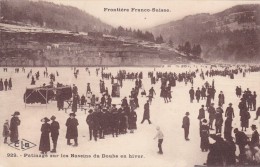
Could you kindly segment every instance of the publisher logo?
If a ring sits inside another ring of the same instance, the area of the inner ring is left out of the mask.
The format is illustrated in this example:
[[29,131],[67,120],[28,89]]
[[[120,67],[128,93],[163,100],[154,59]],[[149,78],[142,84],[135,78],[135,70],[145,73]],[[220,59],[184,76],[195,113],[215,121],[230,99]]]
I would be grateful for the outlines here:
[[19,142],[13,143],[8,144],[9,146],[15,148],[15,149],[24,151],[34,147],[37,145],[25,139],[23,139],[21,140],[17,141]]

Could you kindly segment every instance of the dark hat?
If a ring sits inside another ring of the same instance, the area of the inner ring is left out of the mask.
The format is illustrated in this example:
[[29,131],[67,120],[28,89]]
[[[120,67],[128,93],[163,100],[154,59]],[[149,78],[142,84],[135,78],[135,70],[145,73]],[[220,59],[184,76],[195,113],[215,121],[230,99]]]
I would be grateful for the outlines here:
[[202,120],[203,123],[207,123],[207,120],[205,119]]
[[188,112],[186,112],[185,115],[190,115],[190,113]]
[[49,122],[51,120],[46,117],[45,117],[41,120],[44,120],[44,122]]
[[252,124],[251,127],[251,128],[256,129],[257,128],[256,125]]
[[17,111],[16,110],[12,116],[19,115],[20,115],[20,112]]
[[236,133],[238,132],[238,128],[235,128],[233,132]]
[[54,120],[57,118],[55,116],[50,116],[52,117],[49,119]]
[[70,113],[69,116],[74,116],[75,118],[76,114],[74,113]]
[[229,105],[232,105],[232,103],[229,103]]
[[93,111],[91,108],[88,112],[88,113],[92,113]]
[[112,104],[112,106],[116,107],[116,104]]
[[204,107],[204,105],[200,106],[203,107]]

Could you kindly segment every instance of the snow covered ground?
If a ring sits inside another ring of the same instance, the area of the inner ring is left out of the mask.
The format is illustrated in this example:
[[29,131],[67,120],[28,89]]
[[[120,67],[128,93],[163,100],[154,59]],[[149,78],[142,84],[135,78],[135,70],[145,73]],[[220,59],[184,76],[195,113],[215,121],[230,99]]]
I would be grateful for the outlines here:
[[[152,124],[150,126],[147,122],[140,124],[143,114],[143,106],[147,99],[139,95],[139,100],[140,108],[136,110],[138,117],[137,125],[138,127],[134,134],[127,133],[116,138],[109,136],[104,136],[107,138],[96,141],[89,141],[88,132],[88,127],[85,120],[87,115],[82,111],[78,110],[76,118],[79,120],[79,146],[75,147],[67,146],[65,137],[66,131],[65,123],[68,116],[64,111],[57,111],[56,102],[50,102],[46,109],[46,105],[34,104],[25,106],[23,102],[23,96],[26,87],[30,87],[31,79],[25,78],[31,68],[27,68],[25,73],[14,73],[14,68],[8,68],[8,72],[5,74],[1,68],[0,77],[4,79],[11,77],[13,81],[13,89],[10,91],[0,91],[0,129],[2,132],[2,126],[5,120],[10,119],[15,110],[20,112],[21,124],[19,128],[19,139],[25,139],[38,145],[35,147],[22,152],[2,143],[4,138],[0,137],[0,167],[8,167],[19,166],[26,163],[26,166],[79,166],[80,164],[86,166],[136,166],[149,167],[153,166],[186,167],[202,164],[206,161],[208,153],[200,151],[199,122],[197,118],[199,109],[205,101],[190,103],[188,91],[192,85],[177,82],[177,86],[172,88],[172,102],[165,104],[162,98],[159,97],[160,93],[160,82],[153,86],[156,92],[156,95],[150,107],[150,112]],[[225,100],[224,111],[228,103],[232,102],[235,112],[235,119],[233,122],[233,127],[240,127],[238,104],[240,100],[235,94],[235,87],[241,85],[242,89],[250,88],[251,91],[255,91],[258,95],[257,100],[257,107],[259,106],[260,96],[260,77],[259,72],[247,74],[244,79],[241,74],[235,75],[235,79],[232,80],[228,77],[222,77],[218,76],[214,77],[216,90],[216,97],[221,90],[225,93]],[[57,152],[58,158],[51,158],[49,153],[47,158],[24,157],[24,154],[40,154],[38,148],[41,132],[40,133],[41,124],[40,120],[44,117],[50,118],[54,114],[61,127],[58,142]],[[70,85],[74,84],[78,87],[80,96],[86,92],[86,88],[87,82],[90,82],[92,90],[96,95],[99,91],[99,84],[100,76],[96,77],[95,68],[90,68],[91,76],[88,75],[84,68],[79,68],[80,71],[77,79],[74,78],[72,69],[68,67],[61,67],[59,68],[48,68],[49,73],[58,71],[60,76],[55,79],[61,83]],[[153,68],[120,68],[116,67],[104,70],[114,74],[120,69],[125,69],[128,71],[138,72],[143,71],[144,75],[143,84],[147,92],[151,87],[150,80],[147,76],[147,71],[153,71]],[[157,154],[157,140],[152,140],[156,133],[156,126],[160,126],[165,136],[162,147],[165,154],[161,155]],[[132,88],[136,84],[132,81],[126,79],[121,90],[121,97],[113,99],[112,103],[119,103],[124,96],[128,97]],[[189,110],[191,123],[189,141],[184,141],[184,132],[182,128],[182,118]],[[187,71],[195,69],[194,67],[180,68],[174,66],[165,68],[156,68],[156,71],[169,71],[176,72]],[[34,74],[40,69],[40,80],[36,82],[36,86],[40,86],[44,83],[48,83],[50,80],[43,77],[44,68],[32,68]],[[194,88],[201,87],[205,81],[211,83],[213,78],[207,78],[203,81],[197,76],[194,81]],[[94,154],[118,155],[120,158],[94,158]],[[251,116],[250,125],[254,123],[259,128],[259,120],[255,121],[255,111],[250,111]],[[89,155],[92,158],[73,158],[70,154]],[[111,93],[111,80],[105,80],[105,85]],[[129,158],[129,154],[134,155],[143,155],[143,158]],[[7,153],[16,153],[18,157],[7,157]],[[61,157],[61,154],[70,156],[67,158]],[[121,158],[120,155],[126,155],[126,158]],[[215,105],[219,101],[215,98]],[[246,132],[251,134],[251,129]],[[206,119],[208,117],[206,112]]]

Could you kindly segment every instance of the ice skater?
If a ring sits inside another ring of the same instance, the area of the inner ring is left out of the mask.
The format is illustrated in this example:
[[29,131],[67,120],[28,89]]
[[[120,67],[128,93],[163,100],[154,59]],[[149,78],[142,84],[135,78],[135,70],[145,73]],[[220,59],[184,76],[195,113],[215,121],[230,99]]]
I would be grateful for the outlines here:
[[56,118],[57,117],[53,116],[49,119],[52,120],[52,124],[51,122],[50,127],[51,136],[53,143],[53,149],[51,151],[52,153],[56,153],[57,143],[59,134],[59,130],[60,128],[59,124],[56,120]]
[[183,118],[183,123],[182,128],[184,128],[184,136],[186,141],[187,141],[191,140],[188,138],[189,134],[190,121],[189,116],[189,112],[186,112],[185,116]]
[[158,154],[163,154],[162,147],[163,140],[164,136],[162,132],[163,131],[161,131],[159,126],[156,127],[157,132],[156,137],[155,135],[154,139],[158,138],[158,147],[159,149]]

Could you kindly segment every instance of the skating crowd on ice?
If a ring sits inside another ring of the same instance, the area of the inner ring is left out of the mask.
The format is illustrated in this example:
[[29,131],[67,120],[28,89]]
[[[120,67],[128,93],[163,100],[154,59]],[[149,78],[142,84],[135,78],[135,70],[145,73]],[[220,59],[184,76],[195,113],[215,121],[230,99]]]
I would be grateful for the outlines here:
[[[209,69],[200,69],[200,65],[196,65],[196,70],[177,73],[170,71],[164,72],[156,71],[156,68],[145,73],[141,71],[136,73],[123,70],[119,70],[116,75],[112,75],[107,67],[95,68],[96,76],[101,78],[99,85],[93,85],[90,80],[86,83],[86,92],[79,92],[76,84],[71,86],[57,82],[59,75],[58,71],[49,74],[47,66],[42,74],[46,78],[50,78],[49,84],[44,84],[40,87],[27,89],[24,95],[24,102],[28,104],[38,103],[47,104],[51,100],[57,101],[57,110],[71,111],[66,122],[66,132],[67,146],[71,145],[75,147],[79,146],[78,139],[78,125],[84,123],[77,121],[77,111],[83,110],[88,112],[85,124],[87,124],[89,129],[89,140],[105,139],[106,136],[111,135],[115,137],[129,133],[133,133],[137,128],[137,118],[136,109],[140,107],[143,108],[143,118],[140,124],[143,124],[147,120],[149,124],[153,124],[150,118],[150,107],[153,103],[154,96],[159,93],[165,104],[173,102],[172,89],[182,82],[187,86],[189,82],[191,86],[190,91],[182,93],[185,96],[189,96],[191,100],[186,103],[196,103],[205,102],[198,111],[198,117],[199,131],[201,140],[200,147],[202,152],[208,152],[206,166],[213,166],[260,165],[259,135],[257,129],[258,125],[250,124],[250,118],[254,116],[256,121],[260,113],[260,107],[257,108],[257,92],[248,88],[241,88],[238,82],[234,90],[236,97],[240,99],[239,107],[239,115],[235,115],[232,101],[225,101],[225,92],[221,91],[217,92],[214,77],[228,77],[233,80],[237,75],[242,74],[244,78],[249,73],[259,73],[260,67],[253,65],[249,66],[229,65],[209,65]],[[40,138],[39,149],[42,154],[49,152],[56,153],[60,128],[65,128],[64,126],[60,126],[55,115],[49,118],[45,117],[41,119],[42,125],[40,131],[41,133]],[[19,119],[20,111],[15,111],[12,115],[9,125],[9,120],[7,117],[3,127],[3,131],[4,143],[12,143],[19,142],[18,126],[23,122]],[[120,89],[125,89],[123,84],[125,80],[134,81],[134,86],[129,93],[129,97],[123,97],[120,104],[113,103],[113,97],[120,97]],[[182,127],[184,131],[184,139],[189,143],[190,113],[186,112],[182,121]],[[156,127],[157,132],[154,138],[158,140],[158,154],[163,154],[162,144],[163,146],[164,135],[160,127]],[[3,82],[1,77],[0,82],[0,91],[11,91],[13,85],[11,78]],[[38,71],[34,74],[31,68],[27,75],[27,79],[31,79],[31,85],[35,85],[38,80],[40,80],[41,73]],[[145,90],[143,86],[142,81],[144,74],[151,80],[149,89]],[[195,77],[199,77],[205,83],[200,87],[193,87]],[[241,127],[233,127],[232,121],[236,117],[240,117]],[[71,71],[76,79],[81,72],[75,66]],[[111,95],[105,84],[104,80],[110,80],[112,87]],[[101,97],[93,93],[91,88],[99,86]],[[253,132],[251,137],[247,136],[244,132],[247,128],[251,128]],[[139,98],[146,98],[145,106],[139,106]],[[160,90],[153,89],[155,84],[160,84]],[[89,68],[85,68],[87,75],[91,75]],[[179,65],[183,68],[188,68],[190,65]],[[24,74],[29,68],[21,68]],[[235,155],[237,147],[239,150],[239,155]],[[8,72],[9,68],[3,68],[4,72]],[[19,68],[15,68],[15,73],[19,73]],[[223,108],[223,104],[228,104],[228,108]],[[210,143],[209,137],[216,142]],[[53,145],[51,150],[50,138],[52,141]],[[207,111],[209,117],[204,116]],[[69,107],[64,107],[67,102]],[[217,100],[216,104],[213,102]]]

